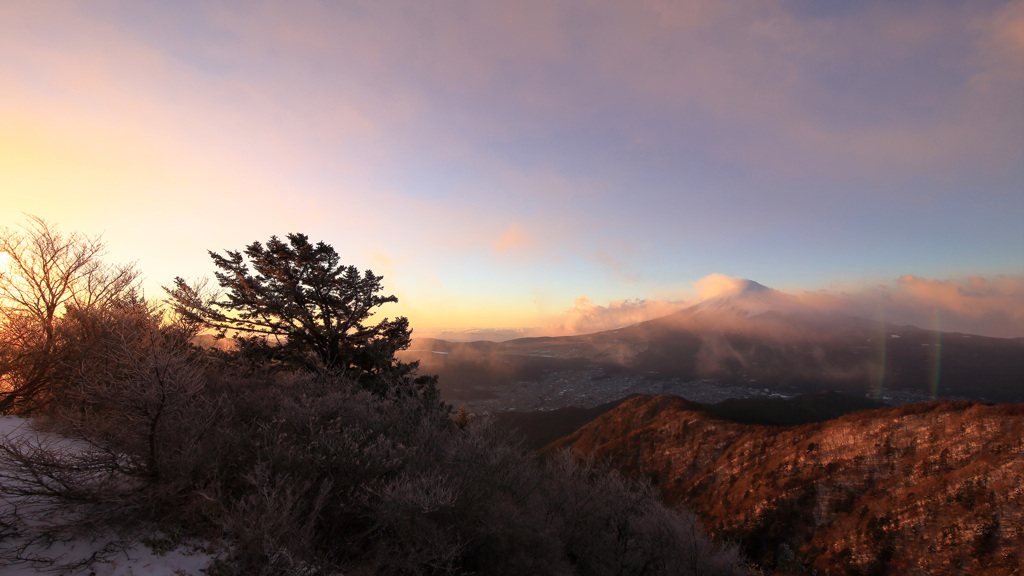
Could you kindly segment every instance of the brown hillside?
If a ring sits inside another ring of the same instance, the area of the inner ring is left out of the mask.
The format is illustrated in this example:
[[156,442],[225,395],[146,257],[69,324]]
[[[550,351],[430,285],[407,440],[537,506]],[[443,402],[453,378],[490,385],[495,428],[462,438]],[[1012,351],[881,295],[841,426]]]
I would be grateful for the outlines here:
[[749,557],[769,572],[781,574],[947,574],[998,575],[1024,574],[1024,404],[991,406],[968,402],[936,402],[859,412],[824,423],[792,427],[745,425],[711,419],[680,398],[642,396],[629,400],[549,448],[571,447],[632,474],[648,475],[670,501],[696,511],[717,536],[740,541]]

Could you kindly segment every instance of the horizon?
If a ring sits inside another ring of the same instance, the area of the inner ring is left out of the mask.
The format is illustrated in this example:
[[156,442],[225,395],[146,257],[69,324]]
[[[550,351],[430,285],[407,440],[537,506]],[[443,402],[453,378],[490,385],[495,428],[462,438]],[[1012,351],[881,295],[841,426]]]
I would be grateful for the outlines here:
[[104,236],[110,263],[137,262],[151,297],[176,276],[192,279],[214,273],[206,250],[221,252],[297,231],[336,247],[344,262],[383,276],[384,292],[400,298],[379,316],[408,316],[416,337],[448,333],[557,335],[615,328],[669,313],[749,279],[823,307],[925,328],[1001,337],[1024,336],[1024,1],[832,5],[784,0],[746,7],[704,2],[521,3],[514,5],[265,3],[8,3],[0,11],[0,199],[0,227],[18,228],[29,214],[44,218],[62,231]]
[[590,334],[613,330],[668,316],[718,298],[743,297],[749,286],[757,293],[769,292],[783,295],[787,302],[822,313],[835,313],[876,321],[889,326],[911,326],[926,330],[1004,338],[1024,338],[1024,329],[1018,321],[1021,305],[1018,296],[1024,289],[1024,279],[999,277],[1007,285],[1000,288],[986,285],[981,278],[970,278],[966,284],[973,285],[974,293],[953,282],[939,282],[913,277],[902,277],[892,286],[881,285],[854,293],[824,290],[789,293],[761,284],[755,280],[712,274],[694,283],[697,296],[693,299],[668,302],[620,301],[604,306],[592,304],[584,298],[577,299],[576,305],[561,318],[563,324],[509,329],[501,328],[435,329],[424,334],[414,334],[414,338],[431,338],[456,342],[486,341],[499,342],[521,338],[550,337]]

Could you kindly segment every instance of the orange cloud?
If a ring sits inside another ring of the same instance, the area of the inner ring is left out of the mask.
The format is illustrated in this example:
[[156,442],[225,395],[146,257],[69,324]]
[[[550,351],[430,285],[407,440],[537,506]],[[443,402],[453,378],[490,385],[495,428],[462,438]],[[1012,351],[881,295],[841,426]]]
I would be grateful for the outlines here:
[[1017,319],[1018,325],[1024,326],[1024,278],[1016,278],[1001,276],[991,279],[980,277],[972,277],[960,282],[949,280],[943,281],[926,279],[910,275],[899,277],[898,286],[901,292],[896,298],[911,300],[920,305],[946,311],[967,318],[980,318],[993,315],[1007,315]]
[[1003,51],[1007,57],[1019,57],[1024,54],[1024,2],[1018,1],[1010,4],[983,24],[988,30],[988,37],[996,50]]
[[714,273],[694,282],[699,301],[720,296],[724,296],[737,293],[741,291],[749,284],[749,280],[731,277],[718,273]]
[[504,254],[513,251],[520,251],[530,249],[535,245],[535,241],[533,237],[524,227],[517,223],[513,223],[494,241],[494,247],[497,252]]
[[[790,301],[826,311],[882,320],[894,324],[911,324],[922,328],[999,337],[1024,337],[1024,276],[971,277],[964,280],[932,280],[906,274],[890,284],[856,291],[823,290],[789,295]],[[512,338],[584,334],[615,329],[665,316],[709,298],[729,295],[743,289],[749,281],[720,274],[712,274],[694,282],[699,297],[694,300],[629,299],[614,300],[606,305],[595,304],[585,295],[578,296],[573,305],[558,316],[547,320],[537,317],[538,325],[531,327],[501,327],[500,322],[514,319],[489,316],[500,324],[479,328],[454,328],[443,331],[427,330],[418,334],[453,340],[506,340]],[[479,323],[480,315],[465,317],[464,327]]]
[[1024,276],[1001,275],[989,278],[976,276],[965,279],[937,280],[904,274],[894,284],[879,286],[865,290],[838,293],[816,292],[801,295],[801,300],[818,308],[835,310],[854,315],[882,319],[890,323],[915,325],[924,328],[1000,337],[1024,337]]
[[606,306],[594,305],[584,294],[577,298],[573,307],[566,312],[560,325],[553,328],[558,332],[565,334],[576,334],[589,333],[615,329],[663,316],[684,308],[687,304],[682,302],[646,299],[624,299],[611,302]]
[[[793,302],[811,306],[823,310],[882,320],[895,324],[909,324],[924,328],[1000,337],[1024,337],[1024,276],[971,277],[964,280],[933,280],[905,274],[891,284],[853,292],[821,291],[792,295]],[[734,294],[745,288],[750,281],[715,273],[694,282],[697,293],[697,300],[624,299],[613,301],[605,305],[597,305],[584,295],[577,298],[573,306],[548,328],[529,330],[531,336],[577,334],[615,329],[667,315],[706,299]]]

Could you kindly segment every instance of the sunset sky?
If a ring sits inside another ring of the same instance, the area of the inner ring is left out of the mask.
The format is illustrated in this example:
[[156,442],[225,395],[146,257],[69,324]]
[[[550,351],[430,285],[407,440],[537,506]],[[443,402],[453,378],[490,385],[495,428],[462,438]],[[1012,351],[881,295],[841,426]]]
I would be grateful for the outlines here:
[[104,235],[112,262],[137,261],[152,296],[175,276],[213,275],[206,250],[238,249],[253,241],[297,231],[333,245],[347,263],[374,270],[400,301],[385,313],[408,315],[417,336],[470,330],[520,329],[509,334],[570,332],[611,327],[664,313],[709,293],[706,289],[739,277],[857,311],[997,336],[1024,336],[1024,2],[642,1],[388,2],[0,1],[0,226],[17,227],[32,213],[71,231]]

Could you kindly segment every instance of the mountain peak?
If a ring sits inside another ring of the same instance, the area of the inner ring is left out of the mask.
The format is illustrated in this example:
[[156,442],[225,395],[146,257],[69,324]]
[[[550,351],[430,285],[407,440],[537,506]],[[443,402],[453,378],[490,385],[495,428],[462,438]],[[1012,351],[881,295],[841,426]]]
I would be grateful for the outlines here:
[[747,279],[737,279],[733,291],[728,294],[722,294],[722,296],[745,296],[773,292],[773,289],[767,287],[755,281]]
[[770,311],[793,311],[803,308],[792,297],[752,280],[719,276],[713,283],[702,286],[702,300],[687,310],[692,314],[706,315],[726,313],[748,317],[757,315]]
[[772,290],[761,284],[752,280],[727,276],[722,274],[712,274],[703,278],[695,283],[699,300],[704,301],[718,298],[771,292]]
[[729,278],[718,283],[712,291],[705,291],[699,305],[711,302],[738,302],[761,301],[778,298],[782,294],[753,280],[736,278]]

